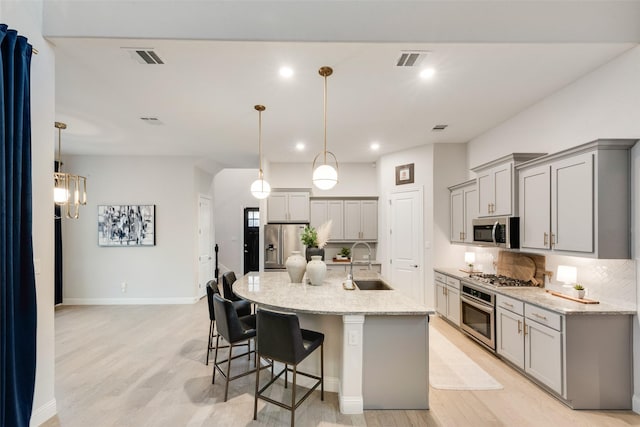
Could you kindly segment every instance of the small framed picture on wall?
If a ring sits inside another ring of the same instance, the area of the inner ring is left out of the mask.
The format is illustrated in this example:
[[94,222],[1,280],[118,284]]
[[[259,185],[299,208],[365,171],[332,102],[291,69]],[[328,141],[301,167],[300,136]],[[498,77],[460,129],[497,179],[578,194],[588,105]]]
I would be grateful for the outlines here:
[[400,185],[405,184],[414,183],[414,163],[396,166],[395,171],[396,185]]

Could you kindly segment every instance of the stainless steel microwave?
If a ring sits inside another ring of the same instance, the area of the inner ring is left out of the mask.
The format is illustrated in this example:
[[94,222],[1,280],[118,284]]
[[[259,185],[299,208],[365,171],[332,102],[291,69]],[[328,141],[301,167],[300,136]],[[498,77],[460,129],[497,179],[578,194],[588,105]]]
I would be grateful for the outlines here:
[[491,246],[496,246],[504,248],[519,248],[519,217],[495,217],[493,218],[477,218],[472,221],[473,229],[473,243]]

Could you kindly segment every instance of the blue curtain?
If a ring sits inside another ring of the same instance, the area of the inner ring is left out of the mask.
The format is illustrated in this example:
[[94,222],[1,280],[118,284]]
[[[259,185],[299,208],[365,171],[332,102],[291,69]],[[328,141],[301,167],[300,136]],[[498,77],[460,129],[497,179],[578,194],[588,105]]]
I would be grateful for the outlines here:
[[4,25],[0,23],[0,46],[1,50],[0,77],[0,306],[0,426],[28,427],[32,410],[35,379],[36,353],[36,296],[33,260],[32,229],[31,138],[30,109],[30,65],[32,50],[26,39]]

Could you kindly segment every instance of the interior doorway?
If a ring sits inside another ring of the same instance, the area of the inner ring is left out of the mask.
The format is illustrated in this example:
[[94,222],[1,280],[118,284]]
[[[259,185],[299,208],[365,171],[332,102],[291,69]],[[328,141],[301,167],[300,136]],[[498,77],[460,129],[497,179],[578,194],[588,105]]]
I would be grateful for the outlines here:
[[259,271],[259,238],[260,216],[259,207],[244,208],[244,275],[251,271]]

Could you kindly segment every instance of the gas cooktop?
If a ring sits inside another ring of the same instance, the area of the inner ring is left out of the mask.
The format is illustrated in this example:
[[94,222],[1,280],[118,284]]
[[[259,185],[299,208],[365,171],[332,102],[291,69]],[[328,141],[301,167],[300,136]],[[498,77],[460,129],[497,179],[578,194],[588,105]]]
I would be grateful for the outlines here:
[[492,274],[473,274],[469,279],[479,282],[483,284],[488,285],[499,287],[527,287],[538,286],[531,281],[525,281],[512,278],[505,276],[498,275]]

